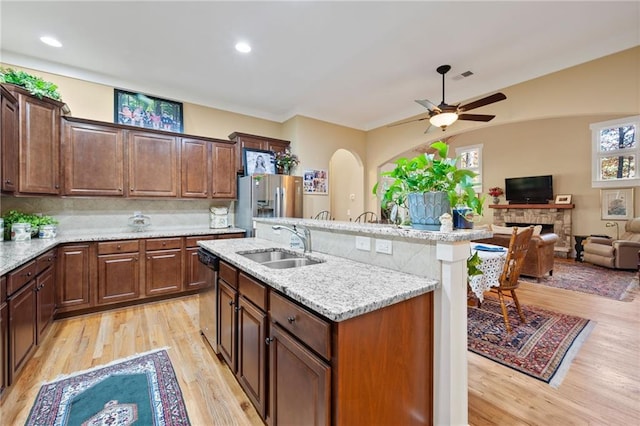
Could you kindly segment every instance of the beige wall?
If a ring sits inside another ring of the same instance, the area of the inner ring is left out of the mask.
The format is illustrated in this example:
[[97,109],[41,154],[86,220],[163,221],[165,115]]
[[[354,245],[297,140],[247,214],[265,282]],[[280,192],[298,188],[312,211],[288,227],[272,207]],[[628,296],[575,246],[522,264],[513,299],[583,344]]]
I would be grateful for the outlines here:
[[[554,175],[555,193],[573,194],[576,207],[574,213],[575,233],[600,233],[604,228],[600,220],[599,191],[590,187],[590,137],[588,123],[640,114],[640,46],[626,51],[503,89],[509,99],[481,109],[478,113],[497,114],[491,123],[482,124],[459,122],[445,132],[432,128],[425,134],[425,121],[390,128],[384,127],[365,132],[297,115],[282,124],[194,104],[184,103],[185,133],[225,139],[231,132],[237,131],[291,140],[293,152],[299,155],[301,162],[293,173],[300,176],[305,169],[329,169],[333,157],[337,161],[331,168],[340,167],[342,155],[333,156],[341,149],[347,150],[363,168],[362,183],[358,183],[360,170],[338,170],[334,182],[330,174],[332,192],[331,196],[305,195],[304,217],[309,217],[321,210],[345,210],[342,201],[352,193],[363,202],[363,210],[378,210],[378,201],[369,193],[378,176],[378,168],[389,161],[418,147],[444,137],[451,137],[450,142],[454,147],[478,143],[484,143],[484,159],[485,187],[496,185],[503,186],[503,177],[533,175],[549,173]],[[70,107],[74,116],[104,121],[113,121],[113,87],[31,70],[27,70],[59,85],[63,99]],[[635,196],[635,214],[640,215],[640,193]],[[491,221],[491,211],[486,211],[484,222]],[[342,169],[352,167],[346,161]],[[350,185],[334,185],[339,181]]]
[[[425,121],[394,127],[384,127],[367,132],[366,184],[370,189],[377,180],[379,167],[401,155],[417,155],[413,148],[427,145],[437,139],[447,137],[453,148],[480,143],[484,144],[483,157],[484,189],[494,186],[504,187],[504,177],[552,174],[554,178],[554,191],[558,194],[572,194],[576,208],[573,214],[574,234],[605,233],[615,236],[614,228],[604,228],[604,221],[600,220],[599,190],[591,188],[591,142],[590,123],[640,114],[640,46],[626,51],[503,89],[508,99],[477,111],[483,113],[496,114],[496,118],[487,124],[459,122],[445,132],[432,128],[425,134]],[[636,188],[635,215],[640,215],[640,194]],[[492,212],[487,208],[482,223],[492,222]],[[377,200],[368,205],[370,209],[378,208]]]

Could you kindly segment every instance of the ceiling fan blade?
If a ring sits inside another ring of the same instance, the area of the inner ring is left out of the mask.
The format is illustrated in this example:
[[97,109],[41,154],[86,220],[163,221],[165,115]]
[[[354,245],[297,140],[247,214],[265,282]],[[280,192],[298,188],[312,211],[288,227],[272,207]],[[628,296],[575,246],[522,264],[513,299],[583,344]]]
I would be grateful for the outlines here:
[[419,121],[427,120],[431,117],[428,116],[426,117],[420,118],[402,122],[391,124],[390,124],[385,127],[394,127],[400,125],[406,124]]
[[507,98],[503,93],[499,92],[494,94],[493,94],[481,99],[477,100],[465,105],[460,106],[459,109],[461,111],[467,111],[484,106],[490,104],[500,101],[504,100]]
[[432,106],[436,108],[439,106],[430,101],[426,99],[422,99],[424,100],[415,100],[415,101],[424,107],[430,110],[432,109]]
[[486,122],[491,121],[494,117],[495,119],[495,115],[470,114],[460,114],[458,117],[459,120],[477,121]]

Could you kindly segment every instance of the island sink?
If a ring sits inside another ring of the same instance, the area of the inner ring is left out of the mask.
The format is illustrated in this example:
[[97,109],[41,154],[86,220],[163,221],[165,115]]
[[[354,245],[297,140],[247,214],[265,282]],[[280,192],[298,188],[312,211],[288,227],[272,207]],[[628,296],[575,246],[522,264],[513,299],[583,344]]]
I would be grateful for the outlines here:
[[284,269],[316,264],[325,262],[324,260],[311,258],[300,253],[290,252],[283,249],[274,248],[263,251],[255,252],[239,252],[237,253],[251,260],[273,269]]

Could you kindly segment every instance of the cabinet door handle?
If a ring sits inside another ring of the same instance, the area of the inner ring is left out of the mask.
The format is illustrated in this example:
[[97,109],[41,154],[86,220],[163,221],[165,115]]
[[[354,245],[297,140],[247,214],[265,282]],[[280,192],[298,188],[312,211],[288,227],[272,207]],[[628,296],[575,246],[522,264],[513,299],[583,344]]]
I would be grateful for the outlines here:
[[6,180],[5,183],[8,184],[12,184],[11,180]]
[[235,312],[239,312],[241,309],[241,307],[237,306],[234,308]]
[[291,324],[295,322],[295,317],[289,316],[288,318],[287,316],[287,321]]
[[33,274],[31,272],[27,272],[25,275],[28,277],[29,277]]
[[121,245],[117,245],[116,249],[117,247],[117,250],[119,250],[121,249]]
[[274,339],[271,337],[267,337],[265,340],[266,345],[270,345],[271,341],[272,343]]
[[122,188],[118,188],[118,191],[121,192],[124,190]]
[[55,187],[55,189],[59,189],[59,184],[57,184],[53,187]]
[[232,300],[229,301],[229,306],[233,306],[234,305],[234,301]]

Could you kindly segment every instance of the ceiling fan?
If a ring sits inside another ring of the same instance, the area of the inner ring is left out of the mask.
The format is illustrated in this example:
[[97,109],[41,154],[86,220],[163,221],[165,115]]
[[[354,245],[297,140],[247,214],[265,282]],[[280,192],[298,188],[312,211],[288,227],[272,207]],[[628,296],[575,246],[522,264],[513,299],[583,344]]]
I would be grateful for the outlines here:
[[428,109],[430,114],[426,117],[397,124],[402,124],[429,119],[430,124],[440,128],[444,131],[449,126],[458,120],[462,120],[488,122],[493,119],[496,115],[472,114],[467,114],[464,112],[507,99],[505,95],[499,92],[469,103],[465,105],[450,105],[445,102],[445,74],[451,69],[451,65],[441,65],[436,70],[442,77],[442,102],[438,105],[426,99],[420,100],[416,100],[416,102]]

